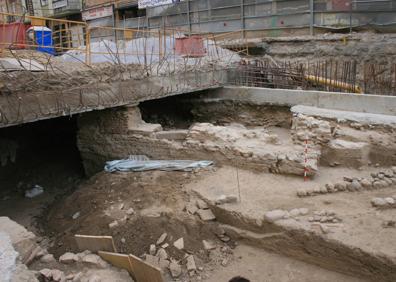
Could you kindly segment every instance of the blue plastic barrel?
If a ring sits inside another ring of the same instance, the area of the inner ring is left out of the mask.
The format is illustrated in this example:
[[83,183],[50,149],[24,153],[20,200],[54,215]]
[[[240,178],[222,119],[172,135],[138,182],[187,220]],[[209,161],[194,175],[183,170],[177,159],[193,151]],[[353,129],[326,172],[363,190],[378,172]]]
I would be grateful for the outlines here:
[[27,31],[28,35],[30,33],[34,33],[35,46],[36,45],[38,45],[36,49],[41,52],[43,52],[54,55],[55,54],[55,50],[53,46],[52,31],[52,30],[46,27],[42,26],[36,26],[29,28]]

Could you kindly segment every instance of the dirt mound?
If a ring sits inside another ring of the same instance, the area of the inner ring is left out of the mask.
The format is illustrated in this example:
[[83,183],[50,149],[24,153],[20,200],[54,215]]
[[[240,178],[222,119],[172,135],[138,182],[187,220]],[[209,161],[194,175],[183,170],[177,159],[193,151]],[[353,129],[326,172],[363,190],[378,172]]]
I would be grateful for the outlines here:
[[[196,177],[194,173],[172,172],[156,172],[110,174],[106,173],[100,173],[81,185],[72,195],[50,207],[44,228],[54,240],[54,244],[50,251],[58,256],[68,251],[77,252],[77,247],[74,241],[74,234],[99,235],[110,235],[114,237],[117,249],[121,252],[134,254],[140,256],[148,252],[150,244],[154,244],[163,232],[168,234],[166,242],[170,245],[167,249],[168,254],[177,259],[182,259],[185,253],[173,247],[173,242],[182,237],[184,238],[185,251],[202,254],[201,259],[206,259],[204,252],[199,251],[203,249],[202,240],[215,239],[216,224],[204,224],[196,217],[190,215],[184,211],[185,203],[191,198],[183,189],[183,185]],[[109,224],[117,220],[117,227],[110,228]],[[73,219],[73,215],[79,214],[78,218]],[[127,215],[131,210],[135,212],[131,215]]]

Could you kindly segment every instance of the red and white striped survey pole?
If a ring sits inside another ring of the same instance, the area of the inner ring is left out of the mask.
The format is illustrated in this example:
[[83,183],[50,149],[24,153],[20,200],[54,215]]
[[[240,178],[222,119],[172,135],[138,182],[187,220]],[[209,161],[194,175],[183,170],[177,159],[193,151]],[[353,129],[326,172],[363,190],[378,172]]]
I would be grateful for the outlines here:
[[305,182],[308,181],[308,170],[309,172],[307,163],[308,161],[308,138],[306,134],[305,141],[304,158],[304,180]]

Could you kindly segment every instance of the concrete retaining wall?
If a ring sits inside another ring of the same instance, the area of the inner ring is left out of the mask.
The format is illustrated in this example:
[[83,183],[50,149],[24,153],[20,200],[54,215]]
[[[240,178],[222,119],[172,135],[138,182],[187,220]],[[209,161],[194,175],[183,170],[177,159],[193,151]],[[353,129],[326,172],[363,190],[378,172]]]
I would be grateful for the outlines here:
[[231,100],[237,100],[244,101],[256,104],[267,104],[287,106],[303,105],[329,109],[379,114],[392,115],[396,115],[396,96],[363,95],[342,93],[315,91],[278,89],[243,87],[235,87],[229,86],[221,89],[211,91],[206,98],[210,99]]

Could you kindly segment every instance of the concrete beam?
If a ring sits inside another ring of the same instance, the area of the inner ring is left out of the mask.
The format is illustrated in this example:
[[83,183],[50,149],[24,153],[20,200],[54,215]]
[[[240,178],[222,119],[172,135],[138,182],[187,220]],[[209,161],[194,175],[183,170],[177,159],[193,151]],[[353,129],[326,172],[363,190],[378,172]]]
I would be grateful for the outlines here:
[[311,106],[321,108],[368,113],[390,115],[396,115],[396,96],[365,95],[342,93],[317,91],[277,89],[250,87],[238,87],[228,86],[220,89],[211,91],[204,99],[214,100],[235,100],[249,102],[255,104],[265,104],[285,106],[293,106],[298,105]]
[[132,79],[108,83],[102,83],[92,84],[74,89],[67,89],[57,92],[52,91],[46,92],[27,92],[22,95],[0,95],[0,128],[47,119],[65,116],[69,116],[80,113],[117,107],[128,105],[135,105],[141,102],[165,97],[221,87],[227,80],[227,72],[222,70],[214,70],[210,71],[194,71],[183,73],[179,73],[166,76],[157,76],[147,77],[140,79]]

